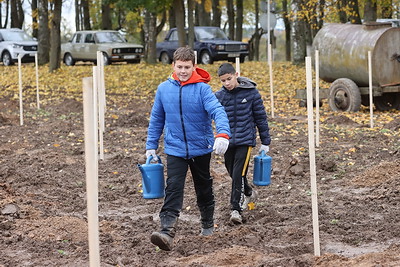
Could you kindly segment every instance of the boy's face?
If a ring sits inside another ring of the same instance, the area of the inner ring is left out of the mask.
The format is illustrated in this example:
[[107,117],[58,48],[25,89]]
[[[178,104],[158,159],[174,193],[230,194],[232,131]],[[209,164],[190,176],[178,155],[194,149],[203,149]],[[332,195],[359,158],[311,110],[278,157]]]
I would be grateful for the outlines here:
[[238,75],[237,71],[235,74],[231,74],[231,73],[224,74],[219,77],[222,84],[227,90],[232,90],[237,87],[238,83],[237,79]]
[[192,61],[182,61],[178,60],[174,63],[173,64],[173,69],[180,81],[185,82],[190,79],[194,70],[195,70],[195,66]]

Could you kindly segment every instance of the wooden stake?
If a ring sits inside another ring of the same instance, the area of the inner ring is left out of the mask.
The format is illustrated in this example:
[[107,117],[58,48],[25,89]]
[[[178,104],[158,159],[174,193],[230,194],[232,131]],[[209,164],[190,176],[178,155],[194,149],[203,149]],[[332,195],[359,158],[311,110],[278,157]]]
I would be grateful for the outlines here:
[[270,85],[270,89],[271,107],[271,117],[274,118],[274,103],[273,86],[273,79],[272,62],[272,48],[271,44],[268,44],[268,57],[269,69]]
[[104,100],[105,96],[103,84],[103,78],[102,74],[105,72],[101,69],[104,67],[104,61],[103,56],[101,51],[97,51],[97,66],[95,71],[94,69],[94,73],[96,73],[96,78],[94,82],[96,86],[98,92],[98,96],[97,100],[98,104],[98,115],[99,123],[98,121],[99,139],[99,145],[100,159],[104,161],[104,147],[103,143],[104,123]]
[[35,57],[35,62],[36,78],[36,95],[37,105],[37,109],[40,109],[39,91],[39,82],[38,65],[38,57],[36,52]]
[[314,256],[320,256],[319,226],[318,215],[317,193],[316,174],[315,153],[314,134],[313,111],[313,103],[312,80],[312,72],[311,57],[306,57],[306,69],[307,91],[307,102],[308,124],[309,154],[310,166],[311,186],[312,208],[313,227],[314,247]]
[[239,77],[241,75],[240,66],[240,58],[238,57],[235,58],[236,67],[236,71],[238,74]]
[[373,99],[372,82],[372,66],[371,51],[368,51],[368,61],[369,79],[369,93],[370,119],[370,128],[372,128],[374,127],[373,114]]
[[195,55],[195,65],[197,65],[197,59],[198,55],[197,57],[197,51],[194,51]]
[[315,52],[315,74],[316,86],[315,90],[316,108],[316,139],[315,137],[316,143],[316,147],[319,147],[320,139],[320,113],[319,104],[320,100],[319,91],[319,52],[317,49]]
[[98,208],[98,170],[97,147],[97,118],[96,91],[93,87],[93,80],[91,77],[83,78],[83,91],[84,125],[85,155],[86,181],[87,199],[88,229],[89,253],[90,267],[100,267],[99,235]]
[[21,56],[19,53],[18,58],[18,65],[19,83],[19,99],[20,117],[20,125],[22,126],[24,124],[23,115],[23,103],[22,86],[22,78],[21,61]]

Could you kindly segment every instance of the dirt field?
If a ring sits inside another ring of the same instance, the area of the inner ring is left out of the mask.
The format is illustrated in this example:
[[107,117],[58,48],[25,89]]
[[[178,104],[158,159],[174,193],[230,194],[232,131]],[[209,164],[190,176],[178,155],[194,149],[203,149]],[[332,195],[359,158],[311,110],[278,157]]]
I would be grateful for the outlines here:
[[[306,109],[282,108],[269,120],[272,138],[271,153],[273,160],[272,185],[256,187],[260,197],[254,209],[245,212],[246,223],[239,225],[229,224],[229,207],[230,179],[225,170],[222,156],[213,156],[212,163],[216,200],[216,233],[210,237],[201,237],[199,217],[192,181],[188,175],[184,204],[172,252],[161,251],[150,243],[150,234],[159,228],[158,214],[163,199],[143,199],[141,191],[141,176],[137,164],[144,164],[144,147],[151,101],[138,98],[132,103],[129,95],[122,93],[107,100],[106,129],[104,136],[105,159],[99,162],[99,210],[101,266],[341,266],[400,266],[400,111],[375,113],[375,129],[369,129],[369,110],[364,109],[357,114],[331,113],[325,104],[322,108],[320,146],[316,152],[320,241],[321,257],[314,256]],[[19,125],[18,100],[10,92],[0,99],[0,267],[33,266],[89,266],[83,122],[82,102],[67,98],[49,101],[38,111],[34,104],[26,105],[23,127]],[[286,105],[292,107],[296,104],[291,99]],[[160,154],[165,162],[165,155]]]

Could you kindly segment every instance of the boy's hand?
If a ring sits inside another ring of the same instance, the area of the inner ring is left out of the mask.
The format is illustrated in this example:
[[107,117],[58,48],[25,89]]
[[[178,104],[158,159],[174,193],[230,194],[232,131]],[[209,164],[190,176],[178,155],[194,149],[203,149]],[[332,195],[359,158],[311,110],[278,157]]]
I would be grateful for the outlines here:
[[148,150],[146,150],[146,159],[150,157],[151,156],[154,158],[150,161],[152,162],[156,162],[158,159],[156,152],[156,150],[152,149]]
[[214,150],[216,154],[221,155],[225,154],[225,153],[228,148],[229,144],[229,140],[224,137],[217,137],[215,140],[214,144],[213,149]]
[[259,152],[260,154],[263,150],[266,155],[269,151],[269,146],[267,145],[261,145],[260,150],[259,148]]

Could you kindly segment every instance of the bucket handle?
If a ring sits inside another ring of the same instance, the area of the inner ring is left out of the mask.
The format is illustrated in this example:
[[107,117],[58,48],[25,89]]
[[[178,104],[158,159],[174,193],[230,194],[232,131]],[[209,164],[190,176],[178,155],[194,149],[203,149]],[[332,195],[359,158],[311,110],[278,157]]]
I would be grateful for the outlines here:
[[[151,154],[146,160],[146,164],[150,164],[150,163],[153,158],[153,157]],[[162,163],[160,156],[157,155],[158,161],[158,163]]]

